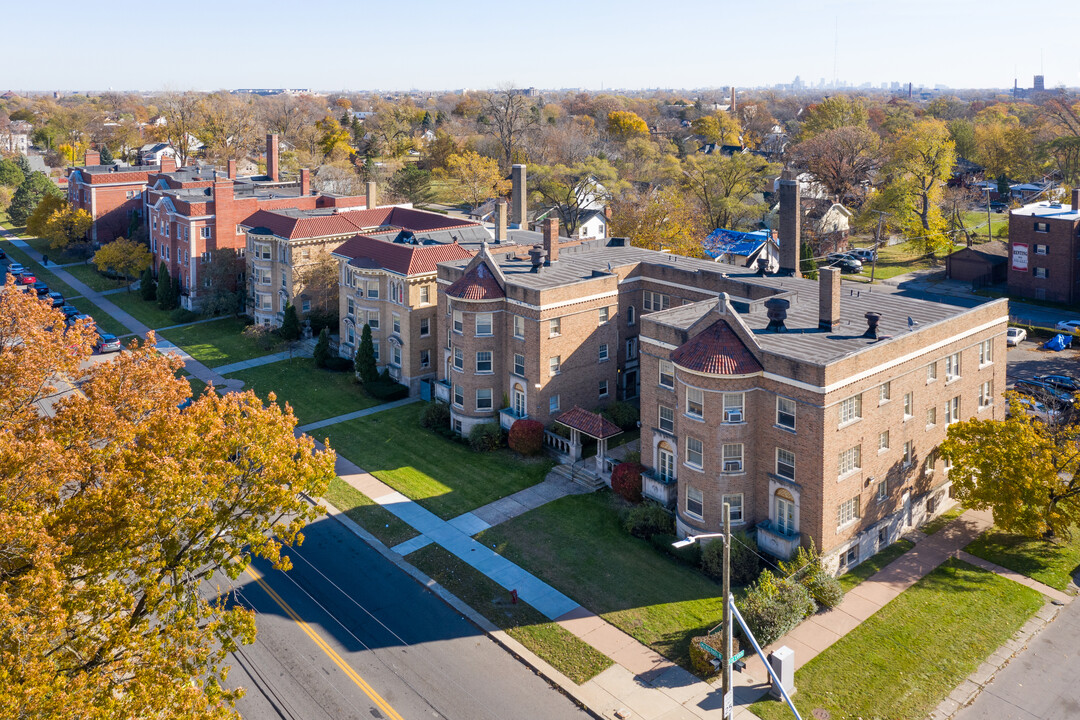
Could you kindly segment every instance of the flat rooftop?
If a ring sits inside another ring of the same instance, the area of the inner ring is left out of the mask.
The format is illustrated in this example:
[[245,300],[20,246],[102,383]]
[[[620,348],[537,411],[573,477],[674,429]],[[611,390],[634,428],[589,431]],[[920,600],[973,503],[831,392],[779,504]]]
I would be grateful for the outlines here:
[[1044,201],[1043,202],[1026,205],[1011,211],[1011,215],[1045,218],[1054,218],[1074,221],[1080,219],[1080,210],[1074,208],[1068,204],[1057,204]]

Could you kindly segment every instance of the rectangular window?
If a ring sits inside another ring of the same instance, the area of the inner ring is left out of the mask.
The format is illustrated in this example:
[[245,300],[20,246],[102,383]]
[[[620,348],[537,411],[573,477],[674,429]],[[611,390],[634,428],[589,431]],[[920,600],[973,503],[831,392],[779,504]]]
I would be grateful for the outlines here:
[[600,344],[598,352],[598,361],[601,362],[607,361],[609,359],[608,348],[608,344]]
[[380,359],[380,345],[378,340],[373,340],[374,357],[377,363]]
[[600,398],[604,398],[608,396],[608,381],[606,380],[599,381],[598,395]]
[[553,356],[549,358],[549,375],[554,376],[560,372],[561,364],[561,356]]
[[979,402],[979,407],[981,408],[989,406],[993,404],[993,380],[982,383],[980,387]]
[[951,424],[959,421],[960,417],[960,396],[957,396],[946,402],[946,424]]
[[392,313],[392,325],[394,333],[400,334],[401,330],[400,323],[400,316],[396,313]]
[[283,274],[281,277],[281,285],[283,288],[287,287],[287,280],[285,275]]
[[598,310],[598,324],[602,325],[608,322],[609,318],[609,308],[605,306]]
[[493,333],[493,318],[492,313],[477,313],[475,317],[475,332],[476,336],[491,336]]
[[890,445],[890,435],[888,430],[879,433],[878,447],[879,451],[883,451],[889,449]]
[[429,304],[430,300],[430,290],[429,286],[425,285],[419,288],[419,292],[420,304]]
[[934,382],[937,378],[937,362],[929,364],[926,369],[926,379],[927,383]]
[[524,317],[516,315],[513,318],[513,334],[515,338],[522,339],[524,338]]
[[554,318],[549,321],[549,337],[557,337],[561,335],[561,318]]
[[658,405],[658,417],[659,429],[668,433],[674,433],[674,409],[670,407],[662,405]]
[[354,317],[355,309],[355,304],[353,298],[347,298],[347,316]]
[[401,346],[396,344],[392,346],[392,356],[391,360],[393,365],[400,366],[401,362]]
[[699,520],[703,518],[703,495],[702,490],[688,486],[686,498],[686,513],[691,516]]
[[781,477],[794,480],[795,476],[795,454],[789,450],[778,448],[776,450],[776,474]]
[[492,372],[492,351],[478,351],[476,354],[476,373],[479,374]]
[[[311,308],[310,300],[304,299],[302,302],[302,312],[306,313],[310,312]],[[209,284],[209,277],[207,281]]]
[[676,480],[674,456],[671,452],[665,449],[658,449],[658,467],[659,475],[662,481],[669,483]]
[[903,466],[908,467],[914,462],[913,442],[909,440],[904,443],[903,450]]
[[741,523],[744,521],[743,510],[743,494],[740,493],[736,494],[728,494],[722,495],[722,503],[729,505],[729,510],[731,523]]
[[1049,223],[1045,222],[1037,221],[1034,224],[1034,228],[1035,232],[1045,233],[1049,232]]
[[486,388],[484,389],[477,389],[476,394],[476,409],[479,411],[492,409],[492,388]]
[[740,423],[744,421],[744,393],[723,393],[723,401],[724,423]]
[[979,359],[980,366],[986,365],[993,362],[993,339],[988,339],[979,344],[980,360]]
[[170,237],[170,229],[171,223],[166,222],[165,224],[164,222],[164,233],[165,237]]
[[843,477],[861,468],[861,445],[857,445],[839,453],[838,460],[838,476]]
[[[201,227],[201,237],[204,239],[210,239],[212,236],[212,228],[208,226]],[[269,259],[269,254],[268,252],[265,259]]]
[[888,499],[888,479],[880,481],[877,485],[876,498],[878,502],[883,502]]
[[461,311],[455,310],[453,313],[453,332],[459,334],[463,334],[463,316]]
[[909,392],[904,395],[904,419],[906,420],[912,417],[913,413],[913,393]]
[[674,364],[667,360],[659,360],[659,377],[658,382],[660,386],[670,389],[674,389]]
[[559,411],[560,407],[560,395],[554,395],[549,398],[549,412],[552,413]]
[[703,419],[703,390],[696,388],[686,387],[686,414],[699,419]]
[[778,397],[776,407],[776,424],[781,427],[786,429],[795,430],[796,426],[796,405],[795,401],[787,398]]
[[931,428],[936,425],[936,407],[931,407],[927,409],[926,420],[926,425],[927,429]]
[[1048,279],[1049,275],[1049,269],[1042,267],[1035,267],[1033,274],[1035,278],[1044,279]]
[[889,401],[891,398],[891,382],[884,382],[879,388],[879,405]]
[[959,378],[961,375],[960,360],[960,353],[955,353],[945,357],[945,368],[946,380],[949,381]]
[[839,566],[840,570],[845,570],[857,564],[859,560],[859,545],[857,542],[839,555]]
[[347,329],[347,344],[355,344],[355,336],[354,329],[351,325]]
[[842,426],[855,421],[861,419],[861,393],[841,401],[839,409],[839,425]]
[[453,367],[459,371],[463,371],[463,352],[461,348],[454,348],[453,355]]
[[430,350],[421,350],[419,355],[420,367],[423,368],[428,368],[430,365]]
[[656,311],[669,309],[670,303],[670,299],[668,295],[646,290],[644,293],[644,299],[643,306],[645,311]]
[[855,497],[840,504],[838,510],[837,523],[838,527],[842,527],[858,519],[859,515],[859,498]]
[[626,360],[634,360],[637,356],[637,337],[631,337],[626,340]]
[[739,473],[743,471],[743,444],[740,443],[736,444],[723,444],[723,472],[728,473]]
[[525,356],[522,354],[514,354],[514,372],[516,375],[524,377],[525,373]]
[[691,437],[687,437],[686,442],[687,464],[700,468],[703,466],[703,444],[701,440]]
[[430,318],[420,318],[420,328],[419,333],[421,337],[428,337],[430,334]]
[[1034,244],[1034,255],[1042,255],[1044,256],[1049,254],[1049,246],[1044,244]]
[[380,328],[381,323],[380,318],[380,314],[376,311],[367,311],[367,323],[371,328],[372,330],[376,330]]
[[463,407],[464,401],[464,394],[463,389],[461,385],[454,385],[454,405],[459,407]]
[[366,288],[367,296],[372,299],[378,299],[380,296],[380,288],[378,280],[366,282]]

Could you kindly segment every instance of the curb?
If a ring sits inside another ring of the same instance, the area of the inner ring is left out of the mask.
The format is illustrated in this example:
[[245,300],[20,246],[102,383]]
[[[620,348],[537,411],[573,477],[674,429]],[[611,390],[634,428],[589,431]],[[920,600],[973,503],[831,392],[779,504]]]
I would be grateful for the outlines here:
[[386,559],[411,577],[476,626],[494,642],[520,662],[549,683],[552,687],[561,692],[584,711],[597,720],[605,720],[603,715],[589,706],[579,693],[576,684],[496,626],[434,580],[410,564],[337,508],[322,498],[315,499],[308,497],[309,501],[323,507],[329,516],[370,546]]

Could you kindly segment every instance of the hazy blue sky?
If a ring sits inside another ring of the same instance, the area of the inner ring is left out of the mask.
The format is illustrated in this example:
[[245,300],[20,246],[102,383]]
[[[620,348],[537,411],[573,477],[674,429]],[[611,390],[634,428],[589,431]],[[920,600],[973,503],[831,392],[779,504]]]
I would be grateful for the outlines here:
[[532,2],[473,0],[460,3],[417,0],[412,2],[189,0],[176,2],[55,0],[51,2],[8,2],[0,13],[0,89],[212,89],[246,87],[304,87],[323,90],[489,88],[513,82],[516,86],[606,88],[751,86],[790,82],[797,74],[810,83],[834,76],[834,39],[839,36],[835,75],[853,84],[897,81],[957,87],[1007,87],[1016,75],[1029,87],[1042,62],[1047,86],[1080,86],[1080,45],[1074,40],[1080,8],[1054,2],[1041,17],[1036,7],[1000,0],[837,0],[818,3],[775,0],[771,2],[686,0],[682,2],[547,0]]

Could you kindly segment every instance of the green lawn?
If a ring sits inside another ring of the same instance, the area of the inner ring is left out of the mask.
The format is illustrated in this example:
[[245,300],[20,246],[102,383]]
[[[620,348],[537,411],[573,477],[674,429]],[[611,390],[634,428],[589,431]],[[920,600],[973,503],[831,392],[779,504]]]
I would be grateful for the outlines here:
[[914,543],[904,539],[900,539],[859,564],[851,570],[838,578],[843,591],[847,592],[914,547]]
[[723,612],[722,592],[720,586],[692,568],[680,565],[645,541],[628,535],[622,528],[618,512],[618,500],[609,492],[564,497],[481,533],[477,539],[523,567],[659,653],[689,669],[689,643],[692,636],[704,634],[720,622]]
[[[983,209],[964,213],[964,222],[970,232],[974,234],[977,242],[986,240],[987,212]],[[990,212],[990,230],[995,240],[1008,235],[1009,213]]]
[[354,379],[353,372],[333,372],[315,367],[313,358],[294,358],[232,373],[228,377],[245,381],[244,389],[253,389],[265,402],[270,391],[276,392],[277,402],[291,405],[300,425],[376,406],[380,401],[366,396]]
[[242,318],[228,317],[211,322],[188,325],[164,332],[162,336],[183,349],[196,360],[211,368],[266,355],[273,351],[263,350],[250,338],[241,334],[247,324]]
[[110,294],[106,298],[134,317],[135,319],[153,329],[172,326],[177,324],[171,317],[171,311],[164,311],[159,309],[155,301],[146,301],[142,299],[140,293],[136,291]]
[[965,510],[964,506],[958,505],[923,525],[920,529],[924,534],[933,535],[962,514]]
[[68,266],[63,269],[95,291],[102,292],[125,287],[126,283],[121,280],[117,280],[109,278],[101,274],[93,264],[85,263],[84,264]]
[[21,235],[25,230],[25,226],[14,226],[10,219],[5,211],[0,211],[0,224],[17,235]]
[[419,422],[425,403],[414,403],[325,428],[335,450],[379,479],[444,519],[449,519],[542,481],[553,464],[548,458],[522,459],[508,450],[476,454],[466,446],[421,428]]
[[[934,261],[926,256],[914,241],[891,246],[883,246],[879,249],[878,258],[874,275],[875,280],[886,279],[917,270],[935,267]],[[862,276],[870,277],[873,263],[864,261]],[[943,264],[937,263],[943,268]]]
[[8,241],[3,241],[0,245],[13,261],[17,262],[34,271],[38,280],[47,283],[49,288],[62,293],[66,297],[78,297],[80,294],[50,271],[42,267],[40,263],[34,260],[22,249],[14,246]]
[[[67,302],[80,310],[81,312],[92,316],[99,327],[106,332],[119,336],[128,334],[132,332],[87,298],[81,297],[76,299],[68,299]],[[123,344],[127,344],[128,340],[126,338]]]
[[[815,709],[824,709],[836,720],[851,718],[902,720],[922,720],[1000,645],[1005,642],[1044,604],[1040,593],[962,562],[951,559],[925,577],[795,673],[795,704],[804,718],[811,718]],[[785,703],[765,699],[750,707],[759,717],[778,720],[792,717]]]
[[377,538],[389,548],[415,537],[419,534],[416,530],[362,493],[338,478],[334,476],[323,498]]
[[508,591],[440,546],[431,544],[409,555],[408,562],[435,580],[465,603],[576,683],[582,684],[614,664],[610,659],[560,626],[550,621],[538,611],[523,601],[511,603]]
[[451,205],[455,205],[461,202],[463,192],[460,181],[448,178],[446,179],[433,179],[431,183],[431,189],[434,194],[433,200],[436,202]]
[[1080,532],[1074,530],[1072,540],[1055,542],[1029,538],[992,528],[966,547],[967,552],[1017,572],[1063,592],[1067,589],[1069,581],[1080,571]]
[[196,399],[202,395],[207,386],[207,384],[201,380],[188,374],[185,378],[191,387],[192,397]]
[[66,251],[58,251],[50,247],[50,241],[44,238],[32,237],[21,238],[33,248],[44,256],[48,256],[51,263],[60,264],[64,264],[76,262],[83,262],[85,258],[76,254],[70,254]]

